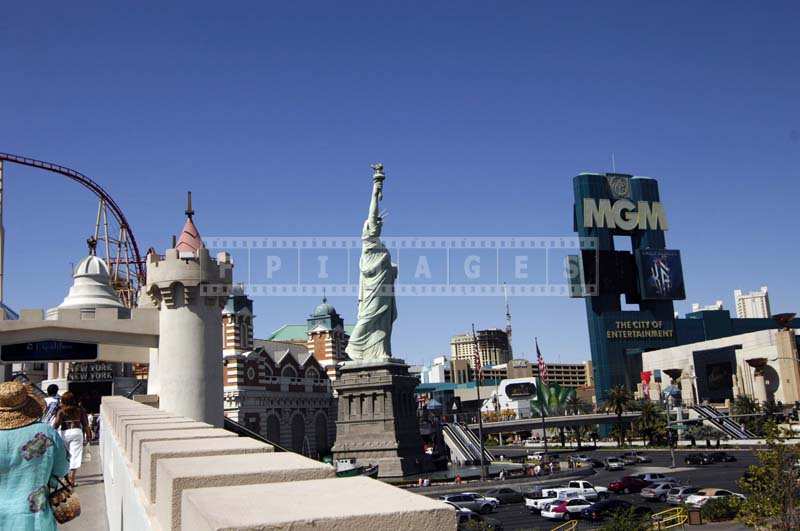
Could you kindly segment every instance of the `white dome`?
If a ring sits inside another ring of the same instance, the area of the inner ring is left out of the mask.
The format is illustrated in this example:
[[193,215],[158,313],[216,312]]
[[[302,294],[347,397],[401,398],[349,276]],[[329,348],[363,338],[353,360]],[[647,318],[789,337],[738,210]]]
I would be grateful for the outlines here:
[[123,305],[110,285],[110,275],[108,266],[102,259],[94,255],[89,255],[81,261],[75,269],[73,277],[73,284],[64,300],[58,307],[59,309],[68,308],[87,308],[110,307],[124,308]]

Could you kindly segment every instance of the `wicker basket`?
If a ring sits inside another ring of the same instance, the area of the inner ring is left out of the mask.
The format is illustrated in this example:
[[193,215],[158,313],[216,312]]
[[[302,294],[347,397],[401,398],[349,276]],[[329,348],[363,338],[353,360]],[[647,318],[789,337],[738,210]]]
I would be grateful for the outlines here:
[[80,500],[77,494],[66,484],[60,478],[53,476],[58,485],[55,489],[51,488],[49,495],[49,502],[53,512],[56,521],[60,524],[68,522],[81,515],[81,507]]

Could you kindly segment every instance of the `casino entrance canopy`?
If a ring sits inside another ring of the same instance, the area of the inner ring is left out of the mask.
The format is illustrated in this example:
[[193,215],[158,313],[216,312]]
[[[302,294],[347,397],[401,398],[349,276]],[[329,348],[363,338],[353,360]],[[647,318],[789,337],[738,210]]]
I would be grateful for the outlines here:
[[82,360],[137,363],[149,363],[149,349],[158,348],[159,338],[157,310],[149,308],[122,309],[116,308],[98,308],[93,310],[69,309],[59,309],[55,316],[45,319],[43,310],[22,310],[19,320],[0,320],[0,361],[9,363],[21,361],[27,355],[35,362]]

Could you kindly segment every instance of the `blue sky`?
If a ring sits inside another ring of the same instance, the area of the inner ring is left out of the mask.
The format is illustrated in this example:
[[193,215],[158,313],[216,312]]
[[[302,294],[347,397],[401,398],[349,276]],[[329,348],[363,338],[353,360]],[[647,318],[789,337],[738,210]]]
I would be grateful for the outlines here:
[[[624,2],[195,2],[179,4],[140,2],[123,8],[105,3],[17,3],[5,7],[0,28],[0,150],[70,165],[101,182],[124,208],[142,247],[165,248],[182,226],[185,190],[193,190],[198,228],[204,236],[358,236],[368,207],[370,163],[380,159],[387,167],[385,236],[564,236],[572,231],[571,177],[582,171],[610,171],[612,151],[619,171],[658,178],[670,223],[668,246],[681,249],[688,297],[677,309],[722,298],[730,308],[733,289],[769,285],[774,311],[798,311],[796,213],[800,160],[799,51],[797,3],[697,2],[660,3]],[[61,302],[69,283],[70,263],[82,258],[97,204],[86,191],[60,177],[10,165],[6,169],[6,301],[15,308],[49,307]],[[413,363],[448,351],[448,338],[475,323],[480,327],[504,326],[502,297],[401,297],[393,339],[395,352]],[[582,360],[590,357],[583,301],[559,297],[512,297],[516,352],[529,353],[536,334],[547,360]],[[256,297],[256,335],[263,336],[283,324],[301,322],[318,301],[310,297]],[[356,299],[336,295],[330,299],[349,324],[355,320]]]

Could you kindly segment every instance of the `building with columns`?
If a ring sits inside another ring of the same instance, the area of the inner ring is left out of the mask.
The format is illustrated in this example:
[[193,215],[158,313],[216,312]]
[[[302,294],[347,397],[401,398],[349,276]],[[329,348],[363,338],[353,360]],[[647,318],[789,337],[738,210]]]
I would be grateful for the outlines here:
[[326,369],[305,344],[265,340],[252,340],[252,301],[238,288],[229,298],[223,310],[224,349],[223,354],[224,409],[227,417],[258,433],[270,441],[302,454],[315,457],[327,455],[335,438],[336,406]]
[[[800,400],[800,360],[798,356],[798,329],[767,329],[646,352],[642,353],[643,371],[652,373],[652,382],[649,386],[648,397],[654,400],[659,400],[664,389],[672,383],[680,388],[684,403],[690,405],[705,402],[720,404],[741,395],[750,397],[762,403],[768,400],[790,404]],[[638,394],[642,396],[643,386],[639,384]]]

